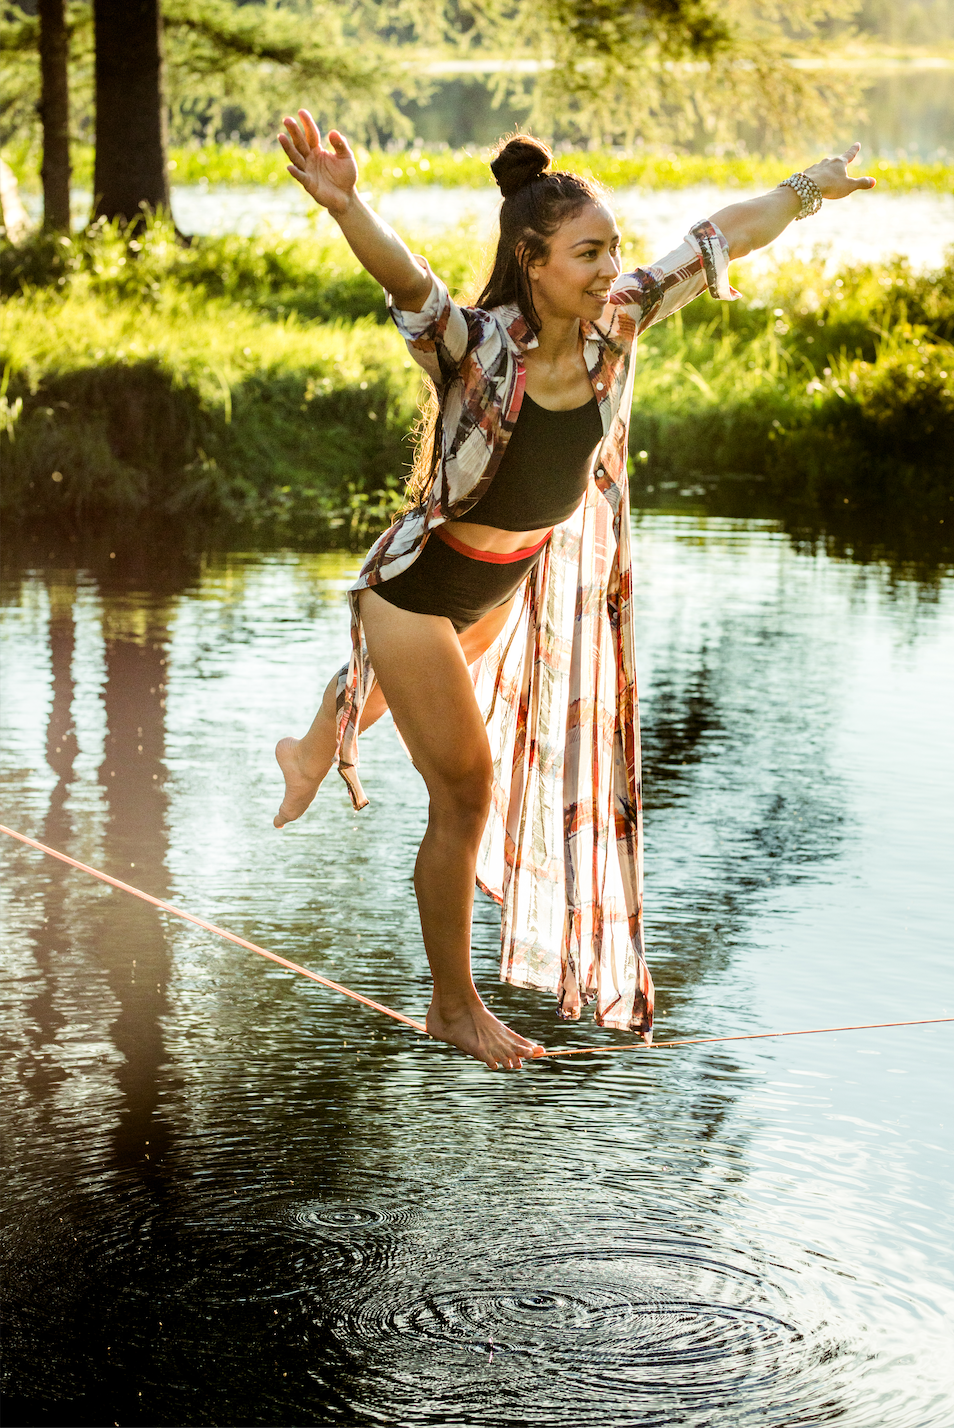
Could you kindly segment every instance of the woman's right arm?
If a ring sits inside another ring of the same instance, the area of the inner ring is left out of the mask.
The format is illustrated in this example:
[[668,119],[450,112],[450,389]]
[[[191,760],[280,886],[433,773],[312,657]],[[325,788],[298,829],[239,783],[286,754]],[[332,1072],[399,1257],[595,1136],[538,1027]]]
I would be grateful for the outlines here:
[[365,204],[356,191],[358,172],[355,157],[345,138],[336,129],[329,132],[330,149],[323,148],[319,131],[309,111],[298,110],[300,123],[290,118],[283,120],[287,134],[279,134],[279,140],[289,160],[288,170],[309,194],[334,217],[351,249],[363,266],[391,296],[396,307],[407,312],[421,312],[431,291],[432,279],[421,267],[399,236]]

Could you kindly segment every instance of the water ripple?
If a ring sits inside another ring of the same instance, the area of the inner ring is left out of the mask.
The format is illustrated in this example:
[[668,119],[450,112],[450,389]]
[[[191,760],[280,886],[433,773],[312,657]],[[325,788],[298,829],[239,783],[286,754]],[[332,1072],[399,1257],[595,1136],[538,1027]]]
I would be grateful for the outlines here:
[[[369,1391],[408,1421],[432,1421],[436,1411],[455,1416],[469,1405],[475,1371],[490,1374],[497,1393],[519,1404],[523,1421],[556,1425],[576,1423],[599,1402],[613,1415],[629,1403],[630,1422],[650,1422],[663,1402],[693,1416],[679,1421],[701,1423],[731,1401],[737,1422],[746,1421],[748,1395],[753,1416],[763,1414],[767,1393],[785,1395],[786,1401],[807,1411],[819,1397],[814,1369],[821,1358],[836,1360],[838,1347],[805,1330],[785,1292],[750,1269],[674,1246],[616,1250],[579,1246],[510,1263],[476,1247],[415,1269],[405,1256],[367,1292],[363,1287],[331,1308],[334,1335],[353,1355],[356,1345],[374,1366],[373,1383],[362,1382],[357,1400],[366,1403]],[[834,1375],[825,1374],[825,1397],[830,1399]],[[634,1386],[638,1384],[641,1408],[631,1403]],[[421,1396],[409,1391],[421,1381]]]
[[292,1221],[304,1227],[325,1232],[346,1234],[385,1225],[399,1225],[409,1223],[414,1217],[414,1211],[406,1206],[399,1206],[392,1209],[375,1208],[367,1205],[345,1204],[331,1204],[323,1202],[294,1206],[290,1212]]

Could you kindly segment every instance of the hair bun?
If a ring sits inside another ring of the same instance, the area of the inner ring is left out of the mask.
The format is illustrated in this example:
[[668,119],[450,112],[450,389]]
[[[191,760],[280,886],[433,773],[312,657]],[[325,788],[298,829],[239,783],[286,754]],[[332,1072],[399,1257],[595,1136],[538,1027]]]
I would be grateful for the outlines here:
[[490,167],[504,199],[509,198],[526,184],[540,176],[548,167],[552,158],[551,151],[540,141],[528,135],[517,135],[509,140],[491,162]]

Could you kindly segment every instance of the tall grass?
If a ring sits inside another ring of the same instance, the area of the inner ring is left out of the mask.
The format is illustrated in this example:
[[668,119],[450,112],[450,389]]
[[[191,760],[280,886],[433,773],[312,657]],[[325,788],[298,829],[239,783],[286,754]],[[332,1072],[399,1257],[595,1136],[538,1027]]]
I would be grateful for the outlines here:
[[903,261],[850,268],[828,277],[820,266],[788,261],[764,277],[745,301],[715,310],[699,302],[648,334],[641,347],[634,396],[632,446],[639,453],[633,473],[650,488],[664,479],[743,474],[768,478],[779,493],[825,503],[840,501],[858,505],[909,499],[926,511],[938,511],[954,494],[954,261],[936,274],[913,274]]
[[[184,248],[161,222],[131,243],[117,229],[101,225],[76,240],[40,236],[20,249],[0,249],[0,280],[6,299],[0,321],[0,413],[5,511],[17,517],[144,511],[215,513],[355,543],[383,524],[401,501],[420,380],[385,312],[380,294],[339,241],[211,238]],[[954,265],[919,276],[898,262],[829,274],[819,265],[787,263],[752,285],[741,303],[715,305],[705,296],[643,338],[637,368],[633,421],[633,476],[637,494],[671,483],[738,474],[759,477],[773,492],[823,504],[903,504],[941,520],[954,496]],[[465,233],[421,245],[457,291],[473,287],[472,243]]]
[[[622,153],[609,150],[561,151],[558,166],[589,175],[611,187],[636,186],[652,189],[677,189],[704,183],[727,187],[772,187],[791,172],[793,161],[755,156],[721,157],[645,151]],[[414,149],[394,153],[360,150],[361,186],[377,193],[412,185],[483,187],[494,183],[488,169],[489,150]],[[267,147],[245,147],[235,144],[173,147],[169,155],[170,179],[175,184],[276,185],[289,182],[286,161],[277,144]],[[864,157],[864,167],[893,193],[922,189],[954,192],[954,165],[944,162]],[[10,152],[8,160],[24,187],[35,189],[40,187],[35,155],[25,148]],[[92,187],[93,151],[89,145],[73,145],[73,183],[80,187]]]
[[[137,254],[130,254],[117,231],[105,229],[81,245],[47,241],[4,273],[8,294],[0,321],[0,358],[3,364],[4,509],[17,515],[133,510],[198,511],[255,520],[302,522],[359,537],[370,524],[382,524],[401,497],[408,452],[404,436],[413,420],[419,382],[396,331],[365,315],[310,320],[310,312],[275,311],[274,270],[257,287],[241,269],[211,294],[169,231],[155,224]],[[44,256],[52,257],[47,284],[30,283],[22,268],[42,269]],[[297,253],[280,283],[293,283]]]

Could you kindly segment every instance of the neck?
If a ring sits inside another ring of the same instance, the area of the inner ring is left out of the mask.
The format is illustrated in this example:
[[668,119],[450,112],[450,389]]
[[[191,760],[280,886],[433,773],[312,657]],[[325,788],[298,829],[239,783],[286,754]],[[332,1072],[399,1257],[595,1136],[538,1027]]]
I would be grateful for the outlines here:
[[575,317],[550,317],[544,316],[540,330],[537,335],[537,347],[538,359],[548,364],[558,365],[569,357],[575,357],[579,349],[580,337],[580,319]]

